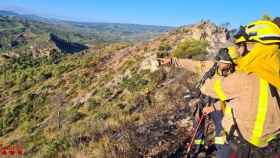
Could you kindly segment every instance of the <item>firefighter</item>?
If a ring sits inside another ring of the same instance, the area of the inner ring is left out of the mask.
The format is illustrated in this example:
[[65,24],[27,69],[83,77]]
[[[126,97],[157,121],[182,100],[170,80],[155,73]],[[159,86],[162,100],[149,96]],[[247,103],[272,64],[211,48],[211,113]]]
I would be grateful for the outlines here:
[[[233,68],[235,67],[234,61],[239,58],[239,54],[234,46],[231,46],[227,48],[221,48],[215,58],[215,61],[197,61],[189,59],[167,58],[158,58],[160,65],[168,65],[166,64],[177,66],[175,67],[183,68],[192,72],[200,74],[201,76],[206,73],[209,68],[216,62],[219,68],[214,72],[214,76],[209,76],[210,80],[216,80],[223,76],[227,76],[230,73],[234,72]],[[199,109],[195,116],[194,126],[197,126],[197,121],[198,123],[203,113],[208,113],[213,120],[215,125],[215,140],[216,154],[218,155],[223,147],[225,138],[221,122],[223,117],[226,110],[226,105],[221,106],[219,102],[217,106],[216,104],[216,109],[210,107],[206,107],[203,109]],[[204,152],[204,142],[205,144],[204,137],[204,119],[196,134],[196,138],[193,146],[192,157],[196,157],[200,152]],[[229,71],[223,71],[225,70],[231,70]]]
[[256,158],[269,157],[274,157],[279,156],[280,150],[279,136],[280,128],[280,111],[279,107],[280,101],[279,93],[280,85],[280,59],[279,54],[280,32],[280,28],[271,21],[260,20],[251,23],[245,26],[240,28],[239,32],[235,35],[235,43],[239,52],[242,57],[236,61],[235,72],[230,74],[227,76],[215,81],[206,81],[205,85],[202,89],[202,92],[212,97],[218,97],[225,104],[230,107],[231,118],[223,118],[222,124],[227,134],[227,142],[222,152],[222,157],[250,157]]

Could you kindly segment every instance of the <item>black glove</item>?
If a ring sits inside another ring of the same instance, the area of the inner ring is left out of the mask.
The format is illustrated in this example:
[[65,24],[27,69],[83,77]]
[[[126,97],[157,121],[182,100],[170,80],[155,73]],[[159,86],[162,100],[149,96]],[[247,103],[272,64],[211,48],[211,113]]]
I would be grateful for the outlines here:
[[185,99],[189,100],[190,99],[199,98],[201,94],[201,91],[199,89],[195,89],[193,90],[187,89],[185,93],[184,98]]

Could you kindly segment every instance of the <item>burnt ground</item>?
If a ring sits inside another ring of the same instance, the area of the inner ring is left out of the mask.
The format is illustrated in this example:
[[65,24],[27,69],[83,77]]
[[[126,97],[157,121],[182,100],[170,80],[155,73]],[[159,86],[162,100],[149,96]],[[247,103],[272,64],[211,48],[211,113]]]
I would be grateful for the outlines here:
[[[144,123],[143,125],[127,124],[124,128],[119,131],[111,131],[110,138],[113,142],[117,142],[116,144],[112,143],[110,148],[111,156],[114,152],[115,157],[148,158],[183,158],[187,157],[186,152],[187,146],[190,141],[194,131],[193,132],[192,119],[189,105],[184,105],[186,106],[179,107],[175,110],[155,117],[148,122]],[[210,127],[208,133],[213,135],[213,129],[214,128]],[[124,148],[129,144],[129,150]],[[120,146],[121,143],[125,146]],[[210,153],[209,155],[206,157],[210,157]]]

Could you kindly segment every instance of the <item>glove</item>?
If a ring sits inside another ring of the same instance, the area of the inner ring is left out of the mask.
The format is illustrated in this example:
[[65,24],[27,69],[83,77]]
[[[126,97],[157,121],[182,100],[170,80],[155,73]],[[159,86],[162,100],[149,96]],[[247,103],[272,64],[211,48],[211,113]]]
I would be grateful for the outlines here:
[[171,59],[167,58],[158,58],[157,60],[160,66],[162,65],[166,65],[171,64]]
[[212,106],[207,106],[203,108],[203,113],[207,115],[212,112],[215,111],[214,107]]
[[184,99],[188,99],[199,98],[201,94],[201,91],[199,89],[195,89],[193,90],[187,89],[184,96]]

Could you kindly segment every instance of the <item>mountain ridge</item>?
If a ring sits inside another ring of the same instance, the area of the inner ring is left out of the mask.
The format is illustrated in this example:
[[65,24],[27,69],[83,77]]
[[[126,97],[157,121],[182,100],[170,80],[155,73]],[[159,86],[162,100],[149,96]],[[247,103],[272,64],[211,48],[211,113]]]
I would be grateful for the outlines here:
[[143,26],[157,27],[172,28],[176,28],[172,26],[153,25],[146,24],[128,23],[109,22],[92,22],[69,20],[65,20],[57,18],[51,18],[47,17],[39,16],[35,14],[30,14],[18,13],[14,11],[5,10],[1,10],[0,8],[0,15],[5,16],[5,15],[12,16],[21,16],[26,18],[40,21],[41,20],[43,22],[49,21],[47,22],[57,22],[74,23],[84,25],[104,25],[109,24],[122,25],[126,25]]

